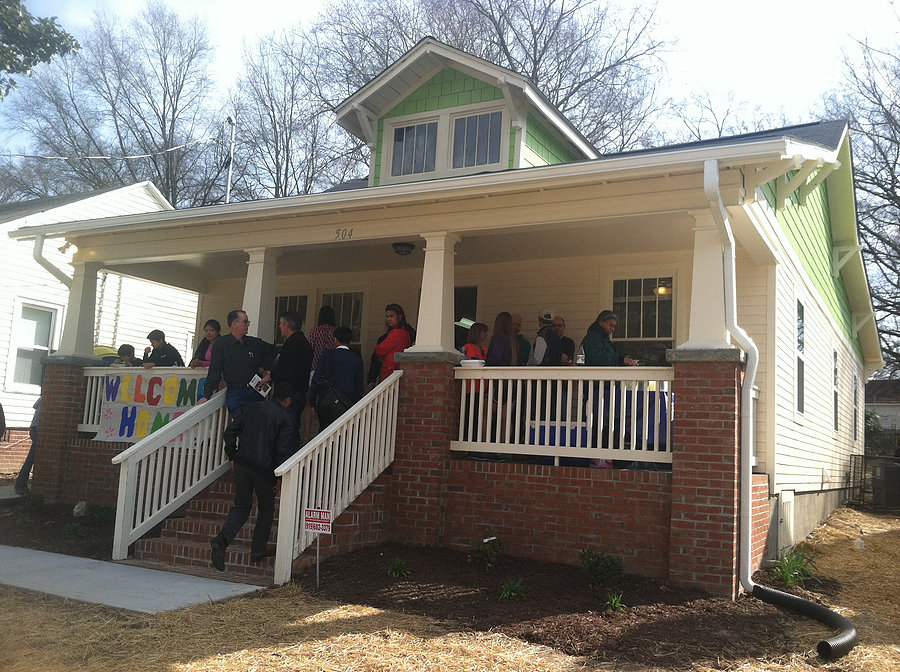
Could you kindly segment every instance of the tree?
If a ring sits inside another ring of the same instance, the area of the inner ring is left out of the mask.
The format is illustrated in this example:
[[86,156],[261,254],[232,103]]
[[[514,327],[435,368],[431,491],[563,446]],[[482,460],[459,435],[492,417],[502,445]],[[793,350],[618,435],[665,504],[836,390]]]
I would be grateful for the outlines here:
[[53,56],[67,54],[79,48],[79,43],[56,23],[55,17],[45,18],[34,17],[25,7],[21,0],[0,0],[0,101],[17,85],[11,74],[30,74],[32,68],[39,63],[48,63]]
[[900,371],[900,180],[900,93],[896,86],[900,73],[900,44],[892,50],[878,49],[866,42],[861,42],[858,60],[846,56],[842,88],[827,97],[825,107],[827,116],[850,118],[853,130],[854,168],[857,197],[859,231],[872,294],[873,306],[877,315],[883,353],[886,365],[881,375],[889,376]]
[[426,35],[529,77],[557,108],[602,151],[615,152],[650,145],[655,120],[663,107],[658,99],[659,57],[665,43],[653,37],[654,21],[653,9],[636,8],[621,15],[602,0],[413,0],[341,0],[327,8],[309,34],[314,65],[309,70],[310,82],[322,101],[332,106],[369,81]]
[[676,133],[677,140],[689,142],[757,131],[787,125],[788,121],[783,116],[779,117],[772,114],[763,112],[759,105],[751,107],[748,102],[735,100],[734,92],[730,91],[723,96],[717,96],[707,91],[692,96],[673,106],[675,117],[681,126],[681,133]]
[[71,189],[74,181],[83,191],[151,179],[171,203],[177,206],[193,206],[219,201],[224,193],[224,154],[197,140],[219,132],[224,115],[213,113],[213,84],[208,73],[211,52],[204,25],[195,19],[185,22],[163,4],[148,3],[142,13],[123,28],[114,16],[100,14],[92,31],[85,37],[83,50],[54,61],[23,85],[23,95],[1,111],[11,126],[28,137],[31,154],[68,157],[53,164],[51,190],[58,193]]

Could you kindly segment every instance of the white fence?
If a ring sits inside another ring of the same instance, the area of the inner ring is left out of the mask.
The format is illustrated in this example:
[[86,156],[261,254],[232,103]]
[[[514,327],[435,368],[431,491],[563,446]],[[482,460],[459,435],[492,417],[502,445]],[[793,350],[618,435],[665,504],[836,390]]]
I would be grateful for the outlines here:
[[112,559],[118,560],[127,558],[128,546],[229,470],[228,461],[223,449],[224,433],[228,418],[224,390],[215,394],[206,403],[196,406],[116,456],[111,462],[120,465],[120,474]]
[[106,390],[105,377],[110,374],[121,375],[133,375],[135,379],[135,389],[141,389],[141,385],[137,381],[137,377],[141,376],[144,381],[148,381],[153,377],[159,377],[164,380],[171,376],[176,376],[181,379],[197,380],[198,389],[202,389],[201,385],[206,376],[208,369],[204,368],[195,369],[180,367],[155,367],[151,369],[146,369],[135,367],[126,368],[110,367],[86,367],[83,374],[87,379],[85,402],[82,419],[82,423],[78,425],[78,431],[87,432],[99,432],[101,421],[101,406]]
[[394,459],[399,381],[403,371],[396,371],[299,451],[274,470],[277,476],[283,476],[278,517],[277,545],[274,582],[281,585],[290,580],[292,563],[313,541],[316,533],[304,531],[302,523],[304,509],[329,509],[334,519],[369,486]]
[[673,408],[673,369],[666,367],[485,367],[474,369],[456,368],[455,376],[462,380],[460,420],[458,439],[451,442],[451,450],[481,453],[498,453],[542,456],[542,461],[549,464],[609,466],[606,460],[670,463]]

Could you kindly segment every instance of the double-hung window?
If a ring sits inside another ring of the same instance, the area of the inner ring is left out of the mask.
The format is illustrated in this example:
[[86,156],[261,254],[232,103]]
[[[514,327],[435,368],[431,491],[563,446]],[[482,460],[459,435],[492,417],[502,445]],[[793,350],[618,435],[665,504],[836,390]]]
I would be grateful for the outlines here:
[[805,410],[805,326],[804,307],[801,301],[798,300],[796,306],[796,375],[795,388],[796,404],[795,408],[797,413],[803,414]]
[[666,365],[665,351],[673,345],[673,318],[674,280],[672,276],[656,276],[654,277],[617,279],[613,281],[612,301],[613,307],[619,318],[618,328],[615,337],[619,352],[649,365]]
[[42,369],[42,359],[51,353],[55,348],[58,313],[58,309],[29,303],[22,303],[18,307],[14,331],[15,350],[12,380],[16,385],[35,386],[41,385]]

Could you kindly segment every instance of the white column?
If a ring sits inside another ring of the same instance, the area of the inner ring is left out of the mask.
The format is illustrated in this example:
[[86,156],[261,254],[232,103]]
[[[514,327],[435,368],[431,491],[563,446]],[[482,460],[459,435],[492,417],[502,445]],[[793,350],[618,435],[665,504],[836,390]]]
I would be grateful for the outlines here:
[[410,352],[455,352],[453,319],[454,301],[454,247],[459,240],[458,236],[445,231],[421,234],[426,242],[421,295],[416,327],[417,331],[416,344],[406,351]]
[[249,255],[248,266],[242,309],[247,313],[251,323],[248,333],[269,342],[274,341],[276,260],[279,254],[277,250],[269,248],[251,248],[244,251]]
[[725,292],[723,255],[723,249],[720,237],[711,213],[704,211],[692,213],[695,218],[692,283],[689,330],[689,341],[679,346],[685,349],[717,349],[725,347],[731,347],[725,319]]
[[74,272],[69,291],[69,297],[60,345],[54,356],[93,357],[94,335],[97,283],[97,275],[101,265],[97,262],[84,263],[72,261]]

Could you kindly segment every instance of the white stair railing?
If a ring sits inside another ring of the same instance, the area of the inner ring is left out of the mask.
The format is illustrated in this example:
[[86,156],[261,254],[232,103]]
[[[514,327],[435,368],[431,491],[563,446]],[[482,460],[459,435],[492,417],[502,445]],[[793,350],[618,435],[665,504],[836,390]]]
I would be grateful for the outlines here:
[[119,487],[113,547],[113,559],[119,560],[127,558],[128,546],[228,471],[228,460],[223,449],[225,428],[228,420],[224,389],[213,395],[206,403],[196,406],[114,457],[111,462],[120,465]]
[[672,462],[671,442],[674,401],[674,370],[668,367],[486,367],[477,369],[457,368],[454,376],[462,382],[458,440],[451,442],[451,450],[545,456],[550,464],[560,464],[561,457],[577,460],[615,460],[666,463]]
[[336,519],[394,460],[399,382],[403,372],[397,370],[293,456],[276,468],[275,474],[282,477],[278,524],[274,582],[279,585],[290,581],[292,563],[313,541],[315,533],[304,531],[301,521],[305,509],[328,509]]

